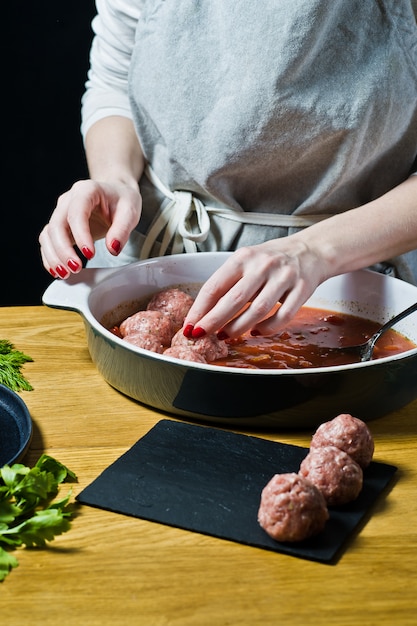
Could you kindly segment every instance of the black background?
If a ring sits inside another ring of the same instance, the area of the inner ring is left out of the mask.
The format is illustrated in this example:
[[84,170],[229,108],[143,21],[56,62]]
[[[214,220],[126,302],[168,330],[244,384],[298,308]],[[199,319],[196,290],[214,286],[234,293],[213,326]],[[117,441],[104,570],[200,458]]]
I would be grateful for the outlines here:
[[91,20],[95,12],[95,0],[6,0],[2,6],[3,20],[2,91],[3,108],[2,131],[3,160],[2,177],[2,225],[0,238],[1,272],[0,306],[40,304],[43,291],[52,279],[42,266],[39,252],[38,235],[54,208],[58,196],[77,179],[86,177],[87,173],[80,131],[80,101],[87,75],[89,50],[92,37]]

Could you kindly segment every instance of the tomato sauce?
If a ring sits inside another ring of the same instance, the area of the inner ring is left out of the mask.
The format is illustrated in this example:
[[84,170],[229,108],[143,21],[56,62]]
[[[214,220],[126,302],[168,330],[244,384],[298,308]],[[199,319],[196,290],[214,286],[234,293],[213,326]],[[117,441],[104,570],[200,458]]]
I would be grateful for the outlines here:
[[[379,323],[352,315],[303,306],[289,324],[275,335],[267,337],[253,337],[247,333],[236,339],[228,340],[229,354],[227,358],[215,360],[216,365],[240,368],[265,369],[301,369],[315,367],[336,366],[360,361],[360,357],[349,352],[337,352],[327,351],[322,348],[342,347],[363,343],[373,335],[380,327]],[[417,345],[391,328],[379,338],[373,351],[373,360],[415,348]]]

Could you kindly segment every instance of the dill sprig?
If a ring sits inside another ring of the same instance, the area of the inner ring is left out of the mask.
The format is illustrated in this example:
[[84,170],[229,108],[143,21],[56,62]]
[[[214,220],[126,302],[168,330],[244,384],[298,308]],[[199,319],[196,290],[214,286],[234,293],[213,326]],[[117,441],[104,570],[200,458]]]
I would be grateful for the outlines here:
[[29,391],[33,389],[31,385],[21,372],[23,365],[27,362],[31,362],[34,360],[29,356],[20,351],[16,350],[12,343],[7,340],[0,340],[0,383],[8,387],[14,391],[18,391],[25,390]]

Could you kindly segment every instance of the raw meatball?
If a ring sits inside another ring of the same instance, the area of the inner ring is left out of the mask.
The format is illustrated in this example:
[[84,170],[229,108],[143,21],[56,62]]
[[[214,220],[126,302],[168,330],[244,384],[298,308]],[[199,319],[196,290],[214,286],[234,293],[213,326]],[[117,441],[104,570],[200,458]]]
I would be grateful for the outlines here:
[[350,455],[334,446],[324,446],[312,449],[302,462],[300,466],[299,474],[315,485],[322,493],[328,505],[340,505],[345,504],[356,499],[362,489],[363,483],[363,472],[360,466],[354,461]]
[[164,351],[164,355],[174,357],[180,359],[185,360],[202,363],[207,363],[204,357],[196,351],[190,347],[177,345],[172,347],[168,348]]
[[202,355],[207,362],[212,362],[219,358],[225,358],[228,354],[228,348],[225,341],[219,340],[216,335],[207,335],[198,339],[189,339],[184,336],[182,330],[180,330],[174,336],[171,343],[172,347],[182,346],[192,350]]
[[278,541],[289,542],[300,541],[319,533],[324,527],[329,515],[324,496],[313,484],[303,477],[295,473],[275,474],[264,488],[261,495],[261,501],[258,513],[258,521],[262,528],[274,539]]
[[157,353],[161,353],[165,350],[165,346],[161,344],[161,343],[158,337],[149,333],[134,333],[124,336],[123,340],[131,344],[144,349]]
[[193,303],[193,299],[190,295],[179,289],[175,288],[170,288],[157,293],[152,297],[147,306],[147,310],[153,310],[165,312],[170,315],[173,325],[174,332],[178,331],[183,325],[184,320]]
[[168,315],[158,311],[140,311],[125,320],[120,324],[120,332],[124,340],[137,346],[156,352],[162,353],[165,348],[170,345],[173,332],[171,320]]
[[321,424],[313,435],[310,446],[311,449],[323,446],[332,445],[346,452],[363,468],[367,467],[370,463],[372,459],[374,451],[374,442],[370,431],[368,427],[363,421],[348,414],[340,414],[332,420]]

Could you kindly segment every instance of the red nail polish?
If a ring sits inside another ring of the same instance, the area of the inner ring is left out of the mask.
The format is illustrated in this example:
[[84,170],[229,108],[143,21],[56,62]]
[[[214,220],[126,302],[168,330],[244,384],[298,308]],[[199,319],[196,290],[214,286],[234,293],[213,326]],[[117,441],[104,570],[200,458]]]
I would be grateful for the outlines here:
[[61,278],[65,278],[68,274],[68,272],[66,268],[61,265],[58,265],[55,269],[57,273]]
[[183,335],[187,338],[189,339],[192,338],[192,334],[194,327],[192,324],[188,324],[184,327],[183,331]]
[[191,335],[193,339],[197,339],[202,337],[206,335],[206,331],[201,327],[195,327],[192,331],[192,335]]
[[53,278],[56,278],[57,275],[55,271],[51,268],[49,268],[49,272]]
[[68,267],[74,272],[78,270],[80,266],[79,265],[74,259],[69,259],[67,263]]
[[252,329],[250,332],[251,336],[256,337],[260,336],[261,334],[261,332],[260,331],[256,329]]
[[93,257],[94,256],[93,253],[88,247],[84,246],[83,248],[82,246],[82,251],[83,255],[88,259],[86,260],[91,260]]
[[229,337],[227,333],[223,330],[222,330],[217,333],[217,338],[220,340],[225,340],[229,339]]
[[116,254],[119,254],[121,247],[120,241],[119,241],[116,239],[114,239],[111,243],[111,247]]

